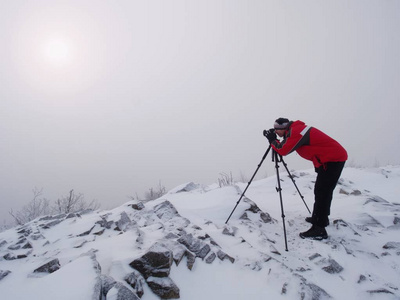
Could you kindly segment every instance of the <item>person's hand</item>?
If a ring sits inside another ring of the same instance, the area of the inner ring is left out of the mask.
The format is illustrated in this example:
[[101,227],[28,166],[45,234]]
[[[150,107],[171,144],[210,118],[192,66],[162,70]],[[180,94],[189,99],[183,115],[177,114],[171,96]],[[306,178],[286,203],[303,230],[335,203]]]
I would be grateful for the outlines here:
[[276,140],[277,138],[277,136],[274,129],[270,129],[268,130],[264,130],[263,135],[267,138],[270,143]]

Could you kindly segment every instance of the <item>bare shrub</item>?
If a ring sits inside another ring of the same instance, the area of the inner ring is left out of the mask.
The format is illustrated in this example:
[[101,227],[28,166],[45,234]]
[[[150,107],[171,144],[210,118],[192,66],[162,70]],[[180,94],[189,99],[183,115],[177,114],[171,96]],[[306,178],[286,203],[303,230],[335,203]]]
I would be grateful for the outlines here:
[[42,216],[48,215],[52,213],[70,213],[77,212],[89,209],[94,210],[98,209],[101,205],[95,200],[90,201],[92,202],[87,203],[84,198],[83,194],[75,194],[73,189],[70,191],[68,195],[60,198],[52,204],[48,199],[42,197],[42,189],[38,190],[36,187],[33,191],[33,198],[27,205],[23,206],[21,210],[15,212],[11,209],[9,213],[12,217],[17,225],[22,225],[35,219]]
[[149,201],[157,199],[161,197],[166,194],[166,190],[165,186],[162,185],[160,180],[158,187],[154,188],[153,187],[149,189],[149,191],[145,193],[145,201]]
[[36,187],[33,191],[34,196],[32,200],[19,211],[15,212],[11,209],[9,213],[13,218],[17,225],[22,225],[39,217],[50,213],[50,202],[47,198],[42,198],[42,189],[38,190]]
[[232,172],[228,173],[230,174],[222,173],[220,173],[220,178],[219,176],[218,181],[219,187],[227,186],[231,186],[235,184],[232,174]]
[[67,213],[65,214],[82,211],[88,209],[95,210],[99,208],[100,206],[97,202],[96,200],[93,200],[89,203],[86,202],[83,194],[75,194],[73,189],[72,189],[67,196],[64,196],[58,199],[55,204],[54,210],[58,213]]

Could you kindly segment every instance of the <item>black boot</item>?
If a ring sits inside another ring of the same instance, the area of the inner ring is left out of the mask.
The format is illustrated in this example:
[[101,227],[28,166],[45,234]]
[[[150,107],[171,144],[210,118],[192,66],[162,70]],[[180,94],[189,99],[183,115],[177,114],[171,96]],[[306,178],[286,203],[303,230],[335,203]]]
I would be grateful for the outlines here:
[[314,222],[312,217],[306,217],[305,220],[307,222],[313,224],[313,222]]
[[312,226],[308,231],[300,233],[299,236],[304,239],[304,238],[308,238],[312,239],[317,240],[327,239],[328,237],[327,233],[324,227],[320,227],[315,225],[312,225]]
[[[315,223],[315,219],[312,217],[306,217],[305,220],[307,222],[313,224]],[[325,223],[325,224],[327,227],[330,223],[328,219]]]

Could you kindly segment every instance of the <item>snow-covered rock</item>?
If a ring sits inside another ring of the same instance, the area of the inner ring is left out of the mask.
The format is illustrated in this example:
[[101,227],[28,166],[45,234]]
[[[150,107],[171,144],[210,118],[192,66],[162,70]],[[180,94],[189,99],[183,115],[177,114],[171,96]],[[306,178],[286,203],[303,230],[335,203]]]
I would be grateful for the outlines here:
[[[220,188],[216,185],[208,187],[190,183],[175,188],[159,199],[145,203],[132,201],[109,211],[87,211],[77,214],[47,216],[0,233],[0,299],[86,299],[117,300],[140,299],[146,300],[179,298],[189,300],[206,299],[400,299],[400,244],[399,240],[400,220],[400,167],[389,166],[384,168],[368,169],[345,168],[334,196],[328,230],[329,238],[323,241],[302,240],[297,234],[311,226],[303,220],[309,213],[289,177],[282,172],[281,179],[284,213],[278,199],[275,176],[253,182],[226,225],[226,220],[247,183]],[[314,174],[312,170],[292,172],[308,206],[312,207]],[[288,251],[285,251],[282,212],[285,216]]]

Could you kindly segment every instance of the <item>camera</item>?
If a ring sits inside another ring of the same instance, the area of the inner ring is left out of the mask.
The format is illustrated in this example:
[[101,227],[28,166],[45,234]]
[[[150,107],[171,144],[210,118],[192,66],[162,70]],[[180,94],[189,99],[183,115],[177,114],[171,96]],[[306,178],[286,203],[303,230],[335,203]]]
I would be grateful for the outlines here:
[[269,132],[274,133],[275,133],[275,129],[273,128],[272,128],[268,130],[264,130],[263,133],[263,134],[266,138]]

